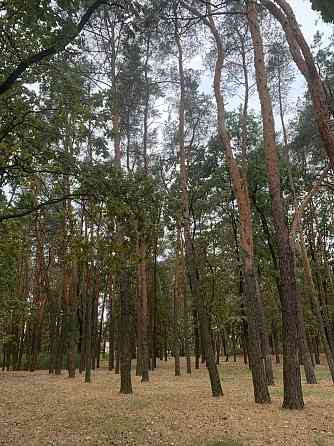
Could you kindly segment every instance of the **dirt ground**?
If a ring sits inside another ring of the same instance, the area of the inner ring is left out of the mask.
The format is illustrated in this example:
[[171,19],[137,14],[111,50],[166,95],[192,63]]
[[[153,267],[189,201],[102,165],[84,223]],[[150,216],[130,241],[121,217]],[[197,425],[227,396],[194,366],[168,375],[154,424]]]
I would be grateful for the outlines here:
[[219,399],[212,398],[206,369],[194,370],[191,376],[184,374],[175,378],[172,359],[167,362],[161,362],[158,369],[150,374],[150,383],[141,384],[138,377],[133,376],[133,396],[119,395],[119,376],[104,369],[94,372],[92,384],[85,384],[80,374],[74,379],[69,379],[65,373],[61,376],[49,376],[46,371],[28,372],[0,372],[0,445],[11,446],[34,446],[115,445],[214,446],[261,446],[265,445],[286,446],[334,446],[334,389],[326,367],[320,365],[317,370],[319,385],[304,385],[305,410],[301,411],[287,411],[280,408],[282,399],[281,368],[275,366],[276,384],[271,390],[272,404],[263,406],[254,405],[250,372],[241,361],[221,364],[220,370],[223,381],[224,396]]

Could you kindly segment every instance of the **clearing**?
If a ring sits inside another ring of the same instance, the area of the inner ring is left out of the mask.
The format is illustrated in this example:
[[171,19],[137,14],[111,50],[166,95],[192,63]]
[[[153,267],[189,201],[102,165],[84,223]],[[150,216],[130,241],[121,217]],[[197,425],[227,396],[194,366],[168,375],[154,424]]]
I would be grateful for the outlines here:
[[50,376],[47,371],[27,372],[0,372],[0,445],[11,446],[72,446],[77,445],[92,446],[141,445],[190,446],[258,446],[267,445],[284,446],[334,446],[334,387],[325,366],[317,366],[318,385],[304,385],[305,410],[301,411],[287,411],[280,408],[282,399],[281,368],[275,365],[276,386],[271,388],[272,404],[268,406],[254,405],[250,372],[240,359],[235,363],[221,363],[220,368],[223,379],[224,398],[212,399],[206,369],[194,370],[190,377],[184,374],[180,377],[174,377],[173,359],[160,363],[158,368],[150,374],[150,383],[141,384],[138,377],[133,376],[133,396],[119,395],[119,376],[102,368],[94,373],[92,384],[84,384],[82,375],[70,380],[65,373],[61,376]]

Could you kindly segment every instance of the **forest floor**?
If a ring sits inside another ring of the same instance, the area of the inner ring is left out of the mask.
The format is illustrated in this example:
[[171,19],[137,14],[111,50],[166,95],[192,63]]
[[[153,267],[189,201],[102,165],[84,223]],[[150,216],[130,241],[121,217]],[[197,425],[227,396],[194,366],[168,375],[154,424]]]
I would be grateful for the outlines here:
[[318,385],[304,385],[305,410],[301,411],[281,410],[282,392],[280,367],[275,366],[276,385],[271,388],[272,404],[261,406],[254,404],[250,371],[239,359],[237,363],[221,363],[220,370],[223,381],[224,396],[219,399],[212,398],[206,369],[194,370],[191,376],[184,374],[180,377],[174,377],[173,360],[162,362],[150,376],[150,383],[141,384],[138,377],[133,376],[133,395],[119,395],[119,376],[103,368],[93,373],[92,384],[85,384],[81,375],[71,380],[64,374],[60,376],[49,376],[47,371],[25,372],[0,372],[0,445],[11,446],[105,446],[145,446],[261,446],[266,445],[285,446],[334,446],[334,390],[326,366],[317,366]]

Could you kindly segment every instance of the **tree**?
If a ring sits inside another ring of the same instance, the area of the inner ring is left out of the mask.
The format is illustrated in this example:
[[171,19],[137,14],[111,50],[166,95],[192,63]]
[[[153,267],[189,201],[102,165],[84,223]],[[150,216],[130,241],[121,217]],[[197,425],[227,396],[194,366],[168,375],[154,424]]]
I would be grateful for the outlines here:
[[301,31],[292,8],[285,0],[275,0],[279,7],[274,4],[271,0],[261,0],[262,3],[280,23],[285,32],[291,54],[298,68],[305,79],[308,85],[312,100],[313,108],[317,123],[320,136],[329,159],[332,166],[334,166],[334,136],[331,130],[330,125],[331,112],[327,98],[326,92],[310,49]]
[[[250,334],[249,338],[248,347],[250,356],[253,379],[255,401],[259,403],[266,403],[270,402],[270,398],[266,383],[264,364],[262,360],[261,348],[260,331],[257,323],[259,302],[258,289],[254,267],[253,241],[250,203],[248,193],[246,171],[240,172],[239,168],[234,157],[230,138],[227,131],[225,123],[225,112],[224,99],[221,89],[221,74],[224,61],[224,46],[213,18],[209,16],[209,20],[204,22],[209,28],[215,40],[217,51],[217,58],[215,66],[214,88],[217,106],[217,126],[218,134],[224,149],[226,161],[230,174],[234,191],[238,204],[240,216],[240,244],[242,251],[242,256],[245,296],[248,319],[248,325]],[[245,147],[247,136],[246,132],[248,92],[247,86],[244,113],[243,115],[244,123],[242,132],[244,164],[246,163],[246,147]],[[211,15],[211,8],[208,4],[208,11]],[[200,12],[194,12],[201,17]]]
[[[20,5],[12,5],[10,1],[3,9],[10,19],[5,23],[11,25],[12,17],[16,18],[18,14],[26,14],[26,20],[28,25],[32,27],[35,39],[32,43],[31,52],[22,57],[22,55],[16,55],[18,59],[23,59],[15,66],[6,67],[0,86],[0,95],[2,95],[14,86],[15,84],[27,70],[35,65],[39,64],[42,60],[50,58],[65,50],[67,46],[75,40],[84,29],[101,6],[105,5],[105,0],[95,0],[87,8],[77,23],[74,22],[72,18],[75,13],[80,11],[80,3],[74,11],[71,7],[63,9],[57,3],[56,8],[49,7],[45,9],[34,4],[26,11],[22,11]],[[136,2],[127,5],[123,5],[116,2],[112,2],[107,6],[113,10],[114,7],[124,9],[128,8],[132,11],[137,11],[140,5]],[[60,30],[46,34],[42,24],[45,19],[51,24],[55,23],[60,26]],[[46,45],[38,48],[40,40],[45,41]],[[6,29],[6,32],[11,33],[13,29]],[[66,14],[68,15],[65,19],[61,18]],[[61,17],[60,23],[57,23],[59,17]],[[42,19],[36,21],[36,17]]]
[[329,0],[311,0],[312,5],[312,9],[313,9],[320,12],[323,20],[326,22],[334,23],[334,8],[332,2]]
[[274,122],[271,99],[269,95],[265,70],[262,36],[258,22],[255,2],[248,5],[248,15],[250,31],[252,36],[254,51],[254,60],[257,84],[261,106],[267,174],[272,203],[272,216],[275,227],[278,245],[279,264],[282,288],[282,301],[283,339],[283,366],[284,396],[283,407],[290,409],[302,409],[304,405],[296,343],[298,336],[298,303],[293,253],[290,243],[289,233],[284,214],[281,192],[280,177],[278,169],[277,149],[275,138]]
[[185,242],[185,260],[193,299],[198,309],[200,327],[202,344],[209,373],[212,393],[215,398],[223,395],[218,370],[216,365],[210,337],[210,329],[209,320],[203,294],[201,292],[200,278],[194,246],[191,235],[189,201],[188,197],[187,174],[184,129],[185,85],[183,62],[183,54],[178,21],[176,19],[175,24],[175,37],[178,53],[178,65],[180,81],[179,129],[178,130],[180,166],[180,197],[182,213],[182,224],[184,232]]

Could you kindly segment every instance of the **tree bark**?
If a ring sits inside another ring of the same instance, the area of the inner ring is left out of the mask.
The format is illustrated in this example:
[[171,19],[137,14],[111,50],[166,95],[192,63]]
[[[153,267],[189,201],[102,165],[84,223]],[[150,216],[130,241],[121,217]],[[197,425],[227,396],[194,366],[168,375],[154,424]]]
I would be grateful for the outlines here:
[[175,376],[181,376],[180,361],[180,346],[179,323],[179,319],[180,297],[182,293],[180,280],[181,276],[180,271],[181,263],[180,265],[181,235],[181,230],[178,224],[177,229],[176,245],[175,254],[175,275],[173,295],[173,351],[175,367]]
[[121,376],[120,393],[125,394],[132,394],[131,371],[131,323],[130,319],[129,296],[129,273],[125,268],[120,275],[120,319],[119,330],[122,341],[120,347],[120,374]]
[[56,39],[52,45],[39,51],[34,54],[32,54],[20,62],[16,67],[7,77],[4,81],[0,83],[0,95],[2,95],[14,86],[17,81],[24,73],[27,70],[31,67],[41,62],[42,60],[47,59],[65,50],[66,46],[70,44],[81,32],[90,20],[92,16],[105,2],[105,0],[96,0],[87,8],[80,21],[76,26],[74,23],[73,31],[67,36],[66,26],[58,33]]
[[114,317],[113,290],[113,280],[112,275],[110,272],[108,279],[108,292],[109,296],[108,319],[108,336],[109,346],[108,367],[109,371],[113,370],[115,365],[114,362]]
[[148,330],[148,303],[147,284],[146,255],[145,243],[140,235],[140,231],[138,231],[139,237],[138,245],[139,259],[139,279],[141,284],[140,288],[141,294],[141,321],[142,325],[141,330],[142,343],[141,348],[142,357],[141,366],[141,375],[142,377],[141,382],[149,382],[149,353]]
[[275,4],[272,0],[261,0],[261,2],[280,23],[286,35],[291,54],[299,70],[307,82],[313,105],[313,108],[319,131],[320,136],[322,140],[332,168],[334,168],[334,135],[329,126],[330,114],[326,92],[323,85],[312,53],[301,31],[292,8],[285,0],[275,0]]
[[260,100],[263,123],[264,143],[266,167],[272,204],[272,214],[278,243],[279,265],[282,289],[283,352],[283,373],[284,393],[283,408],[294,409],[302,409],[304,405],[296,340],[298,336],[298,301],[294,265],[294,257],[290,242],[289,233],[284,213],[281,192],[280,177],[278,169],[278,158],[275,137],[274,121],[271,100],[267,84],[262,37],[258,22],[255,3],[251,1],[248,6],[248,20],[253,43],[257,86]]
[[91,286],[91,273],[87,264],[86,275],[86,288],[84,302],[86,309],[85,314],[86,312],[84,332],[85,346],[85,382],[90,384],[91,380],[92,356],[92,298],[91,291],[92,293]]
[[212,394],[216,397],[222,396],[222,389],[219,374],[216,363],[210,335],[210,325],[207,310],[204,299],[204,292],[200,287],[200,280],[199,271],[196,262],[196,254],[192,239],[189,206],[187,179],[187,172],[184,133],[185,119],[185,81],[183,63],[183,54],[181,42],[177,27],[177,19],[175,25],[175,36],[178,52],[178,65],[180,81],[179,129],[179,148],[180,170],[181,210],[182,208],[182,225],[184,230],[185,244],[185,255],[186,267],[193,299],[198,311],[202,344],[204,348],[210,379]]
[[[217,57],[215,66],[214,83],[214,89],[217,107],[217,129],[220,140],[223,145],[226,162],[231,176],[233,190],[236,197],[239,210],[240,220],[240,243],[245,285],[244,289],[245,297],[245,303],[247,312],[249,335],[248,345],[253,382],[255,403],[270,403],[270,397],[267,385],[264,363],[262,359],[261,342],[261,332],[263,335],[262,344],[264,348],[267,346],[264,333],[265,329],[262,319],[264,319],[264,312],[259,308],[262,304],[260,299],[254,267],[253,230],[250,203],[248,192],[247,176],[245,167],[246,163],[246,148],[245,146],[247,137],[246,132],[248,92],[246,88],[245,103],[245,107],[243,117],[242,142],[244,166],[244,171],[241,173],[234,157],[230,139],[225,124],[224,98],[221,89],[221,84],[222,70],[224,62],[224,52],[223,43],[212,16],[213,15],[209,15],[208,24],[210,30],[215,40],[217,52]],[[270,371],[269,367],[270,363],[267,361],[268,371],[268,376]],[[271,384],[273,381],[273,374],[269,378]],[[269,351],[265,351],[265,356],[269,355]],[[209,4],[208,8],[209,14],[211,9]]]
[[327,361],[330,371],[333,383],[334,383],[334,357],[329,344],[326,333],[325,326],[321,312],[321,308],[319,302],[317,292],[314,283],[311,268],[304,241],[301,234],[300,238],[300,242],[298,245],[303,262],[304,272],[304,276],[307,288],[310,292],[310,297],[312,302],[316,317],[318,321],[321,338],[325,353]]

